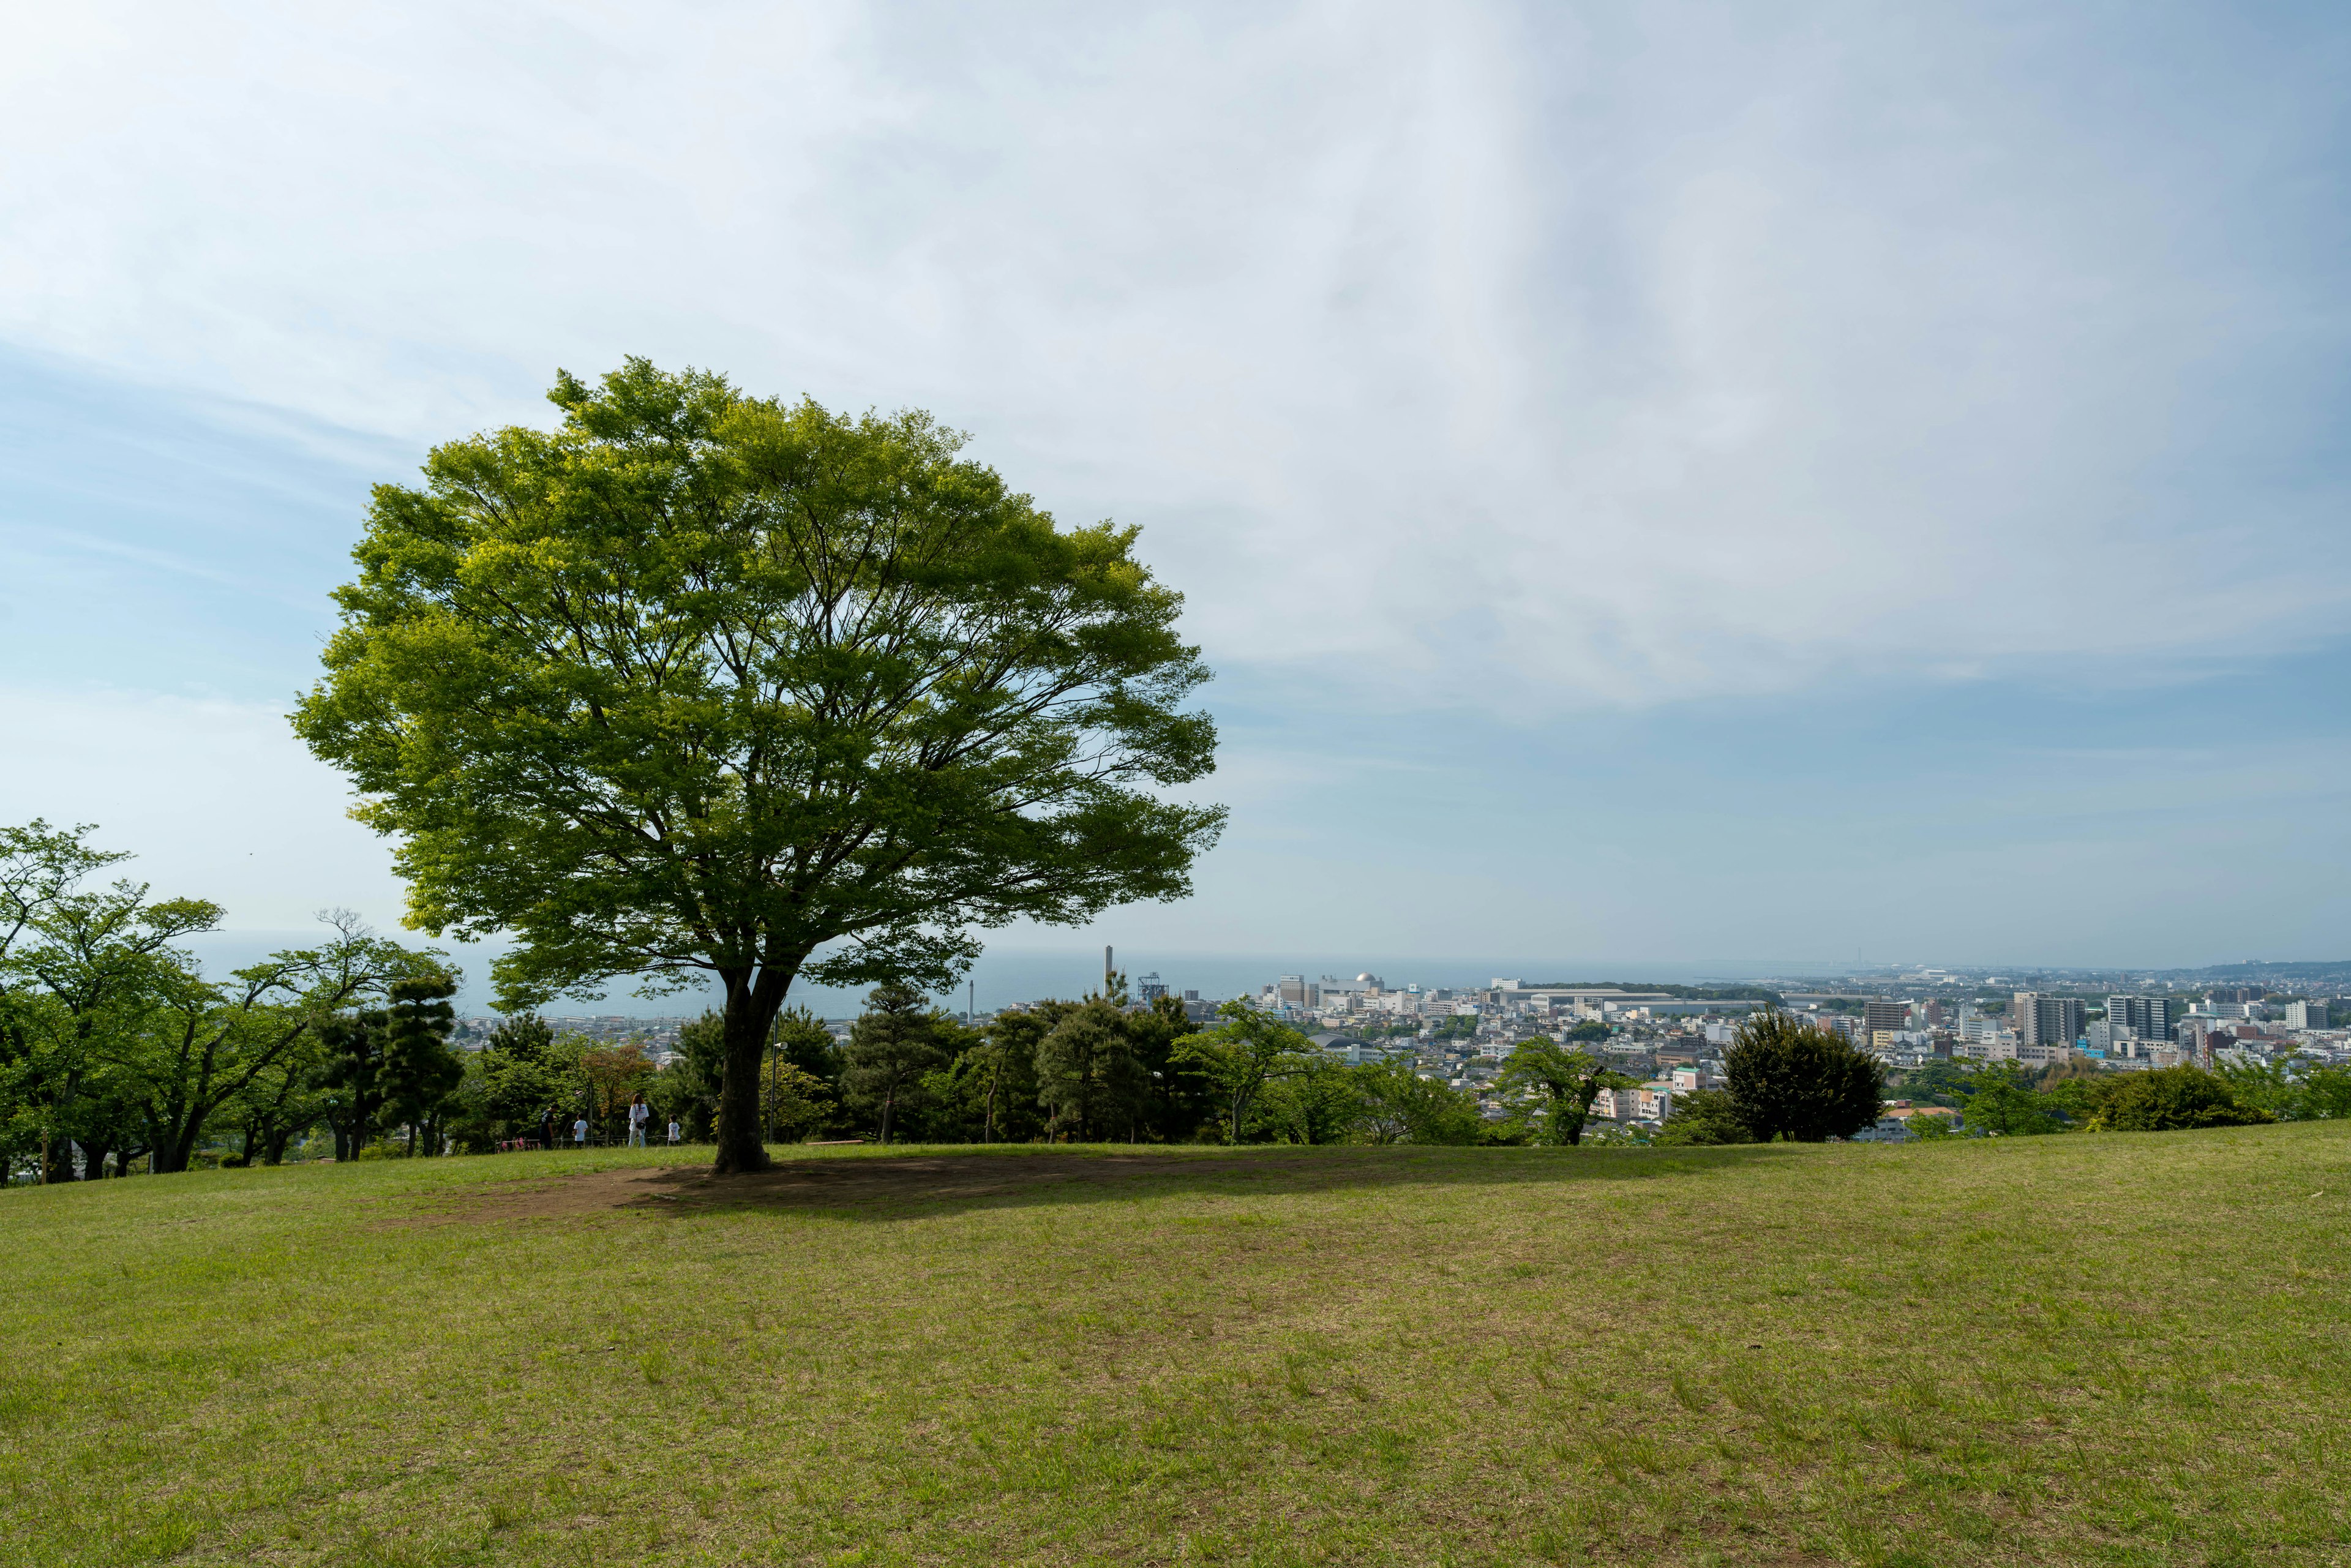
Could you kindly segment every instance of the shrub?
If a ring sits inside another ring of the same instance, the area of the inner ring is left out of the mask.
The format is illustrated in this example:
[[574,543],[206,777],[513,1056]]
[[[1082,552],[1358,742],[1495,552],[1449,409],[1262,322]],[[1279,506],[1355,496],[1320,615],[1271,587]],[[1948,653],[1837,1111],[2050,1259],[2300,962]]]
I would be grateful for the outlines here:
[[1875,1123],[1882,1112],[1883,1067],[1876,1059],[1842,1039],[1781,1011],[1757,1012],[1739,1025],[1725,1060],[1728,1092],[1739,1120],[1761,1141],[1778,1137],[1806,1143],[1847,1136]]
[[1755,1143],[1756,1135],[1740,1117],[1730,1093],[1720,1090],[1695,1090],[1675,1093],[1667,1120],[1655,1143],[1669,1145],[1715,1145]]
[[2113,1131],[2153,1131],[2265,1124],[2276,1119],[2268,1112],[2242,1103],[2225,1080],[2196,1067],[2181,1066],[2133,1075],[2115,1085],[2095,1125]]

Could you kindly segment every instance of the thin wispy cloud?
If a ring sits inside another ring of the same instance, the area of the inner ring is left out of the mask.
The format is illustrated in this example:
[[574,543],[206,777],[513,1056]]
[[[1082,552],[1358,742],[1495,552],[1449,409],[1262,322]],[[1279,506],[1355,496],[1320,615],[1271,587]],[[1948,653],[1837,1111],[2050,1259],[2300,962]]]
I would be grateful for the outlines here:
[[135,374],[420,441],[548,413],[531,398],[558,364],[592,372],[630,351],[724,368],[749,387],[850,405],[928,404],[1057,510],[1142,521],[1218,657],[1345,688],[1370,703],[1635,705],[1720,693],[1784,691],[1856,669],[1943,680],[2053,664],[2087,672],[2273,649],[2325,635],[2346,601],[2338,201],[2312,182],[2342,151],[2327,72],[2343,42],[2323,17],[2259,29],[2192,10],[1911,16],[1853,6],[962,8],[85,6],[33,18],[0,78],[0,334]]

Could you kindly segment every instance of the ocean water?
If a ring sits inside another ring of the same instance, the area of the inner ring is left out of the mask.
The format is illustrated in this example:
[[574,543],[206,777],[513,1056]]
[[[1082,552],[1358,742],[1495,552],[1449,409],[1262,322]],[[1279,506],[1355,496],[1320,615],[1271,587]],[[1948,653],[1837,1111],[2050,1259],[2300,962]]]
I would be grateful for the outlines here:
[[[1496,977],[1584,982],[1744,983],[1767,977],[1842,973],[1835,960],[1581,960],[1571,958],[1468,959],[1390,955],[1189,952],[1113,947],[1113,959],[1133,989],[1154,972],[1177,995],[1190,988],[1213,1000],[1252,993],[1284,974],[1352,978],[1364,972],[1378,975],[1389,987],[1482,987]],[[1075,998],[1100,988],[1103,963],[1101,946],[1026,947],[987,949],[952,995],[941,993],[940,1005],[960,1013],[967,1002],[981,1011],[1048,998]],[[690,1016],[719,1003],[716,987],[650,998],[633,995],[627,980],[611,982],[601,999],[563,998],[542,1009],[549,1015]],[[319,932],[216,932],[189,944],[214,975],[254,962],[274,949],[313,945]],[[492,1012],[487,972],[495,947],[448,945],[463,981],[455,1003],[461,1015]],[[833,1019],[860,1012],[865,989],[805,985],[795,986],[789,1001]]]

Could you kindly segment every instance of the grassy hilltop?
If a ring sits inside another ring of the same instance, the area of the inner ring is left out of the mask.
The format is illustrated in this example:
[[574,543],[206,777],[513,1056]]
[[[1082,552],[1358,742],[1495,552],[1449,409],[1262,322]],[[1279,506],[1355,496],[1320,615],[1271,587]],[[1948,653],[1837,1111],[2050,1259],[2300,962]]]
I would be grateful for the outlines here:
[[662,1155],[552,1155],[212,1173],[0,1194],[0,1561],[12,1564],[935,1563],[2329,1563],[2351,1561],[2351,1125],[2325,1123],[2204,1133],[1704,1150],[799,1151],[774,1177],[716,1187]]

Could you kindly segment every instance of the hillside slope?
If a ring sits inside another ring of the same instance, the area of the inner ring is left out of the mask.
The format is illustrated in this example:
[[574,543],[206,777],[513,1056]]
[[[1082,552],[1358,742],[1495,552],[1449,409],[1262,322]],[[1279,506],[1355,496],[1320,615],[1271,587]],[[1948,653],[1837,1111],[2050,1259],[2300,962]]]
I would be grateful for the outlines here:
[[2161,1563],[2345,1561],[2351,1473],[2351,1126],[2322,1124],[2195,1134],[1687,1151],[1383,1150],[815,1152],[762,1181],[719,1187],[650,1156],[550,1155],[217,1173],[0,1193],[0,1560],[11,1563]]

